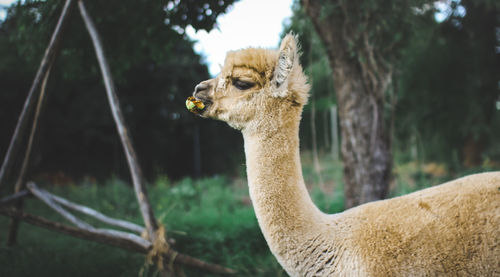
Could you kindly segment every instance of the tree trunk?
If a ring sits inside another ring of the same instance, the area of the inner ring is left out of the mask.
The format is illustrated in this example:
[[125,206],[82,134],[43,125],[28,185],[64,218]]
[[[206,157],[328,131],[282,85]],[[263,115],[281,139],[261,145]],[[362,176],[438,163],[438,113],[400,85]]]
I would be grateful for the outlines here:
[[[345,24],[353,24],[344,16],[324,16],[321,11],[325,8],[323,4],[316,0],[302,0],[303,5],[325,46],[332,70],[335,89],[337,98],[341,133],[341,151],[344,167],[344,181],[345,207],[350,208],[366,202],[383,199],[386,195],[389,182],[392,163],[392,157],[390,147],[390,138],[386,126],[384,111],[385,92],[391,82],[392,71],[390,66],[382,60],[370,42],[367,34],[345,31],[350,27]],[[352,36],[362,37],[364,43],[351,46]]]
[[472,135],[468,135],[463,146],[462,151],[462,157],[463,165],[467,168],[472,168],[480,166],[482,159],[481,155],[484,149],[484,142],[483,144],[484,138],[476,138]]
[[339,115],[341,130],[341,151],[344,168],[344,179],[345,207],[350,208],[368,202],[385,198],[389,182],[392,163],[392,159],[387,131],[385,127],[383,112],[384,103],[382,99],[376,99],[372,91],[367,91],[363,84],[362,78],[359,73],[351,69],[352,65],[345,63],[337,65],[334,71],[334,77],[339,109]]

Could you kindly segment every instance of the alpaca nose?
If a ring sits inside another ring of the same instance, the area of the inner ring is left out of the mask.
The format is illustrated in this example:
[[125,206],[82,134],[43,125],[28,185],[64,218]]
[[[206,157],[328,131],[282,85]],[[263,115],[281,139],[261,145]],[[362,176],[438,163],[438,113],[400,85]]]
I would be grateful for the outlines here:
[[196,96],[197,93],[198,95],[198,93],[209,89],[209,84],[203,82],[199,84],[195,87],[193,94],[193,96]]

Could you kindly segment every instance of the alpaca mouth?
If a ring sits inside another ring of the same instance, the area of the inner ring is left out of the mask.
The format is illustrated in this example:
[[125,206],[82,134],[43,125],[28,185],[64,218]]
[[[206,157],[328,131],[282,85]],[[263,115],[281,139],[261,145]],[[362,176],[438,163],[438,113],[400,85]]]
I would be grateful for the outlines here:
[[203,115],[206,111],[207,109],[212,103],[210,100],[200,97],[191,96],[186,99],[186,103],[185,104],[187,109],[191,112],[195,114],[203,117]]
[[204,97],[194,96],[195,99],[202,102],[205,106],[206,107],[210,106],[212,103],[213,102],[209,99]]

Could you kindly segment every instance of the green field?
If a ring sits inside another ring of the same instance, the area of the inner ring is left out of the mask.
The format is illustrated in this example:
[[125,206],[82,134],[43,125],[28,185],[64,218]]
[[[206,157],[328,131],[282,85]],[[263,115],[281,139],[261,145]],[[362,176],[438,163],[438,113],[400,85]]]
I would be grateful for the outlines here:
[[[161,177],[148,186],[149,195],[158,219],[166,227],[168,236],[175,239],[175,249],[183,253],[238,270],[237,276],[286,276],[270,252],[260,231],[249,199],[244,176],[233,178],[215,176],[210,178],[195,180],[187,178],[172,184],[166,177]],[[109,246],[70,237],[26,224],[21,225],[18,246],[9,248],[4,245],[9,219],[0,216],[0,242],[0,276],[87,276],[155,276],[155,268],[147,265],[144,256]],[[142,225],[138,207],[133,190],[128,183],[114,179],[100,184],[86,183],[61,186],[43,186],[48,190],[75,202],[86,205],[111,216],[131,221]],[[331,213],[341,211],[343,206],[341,165],[326,158],[322,161],[323,188],[318,183],[318,179],[312,168],[309,154],[305,154],[303,158],[304,164],[304,175],[314,200],[323,211]],[[438,165],[422,166],[411,163],[394,167],[395,177],[391,189],[391,195],[404,194],[427,186],[436,184],[451,177]],[[60,221],[65,221],[36,199],[27,199],[26,204],[26,211]],[[187,276],[211,276],[203,272],[197,272],[187,269]]]

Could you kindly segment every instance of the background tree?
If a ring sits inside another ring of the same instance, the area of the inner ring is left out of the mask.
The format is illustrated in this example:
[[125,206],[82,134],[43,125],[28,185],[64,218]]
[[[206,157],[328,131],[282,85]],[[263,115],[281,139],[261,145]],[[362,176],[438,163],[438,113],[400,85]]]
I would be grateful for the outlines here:
[[[216,17],[225,11],[233,1],[111,1],[87,3],[88,9],[94,18],[101,34],[115,80],[121,103],[146,175],[152,177],[160,172],[174,179],[188,174],[219,172],[232,169],[234,162],[233,152],[240,153],[239,135],[226,128],[217,129],[221,123],[207,122],[200,124],[184,109],[184,101],[198,81],[208,78],[208,72],[200,57],[193,52],[192,43],[182,33],[181,29],[189,24],[195,28],[209,30],[214,27]],[[33,174],[53,175],[56,171],[78,178],[86,175],[105,178],[111,174],[120,176],[127,173],[124,157],[108,106],[94,51],[80,17],[76,14],[72,17],[61,46],[61,53],[54,66],[48,86],[48,102],[43,114],[34,154]],[[0,25],[0,79],[3,88],[0,94],[0,125],[3,131],[0,137],[0,153],[5,153],[13,128],[29,87],[64,1],[19,1],[7,10],[7,17]],[[215,133],[229,139],[223,142],[215,138]],[[197,167],[194,159],[199,159]]]
[[[476,166],[485,161],[487,165],[494,165],[493,160],[498,160],[500,149],[495,139],[498,135],[500,102],[499,72],[500,68],[499,5],[498,1],[446,1],[440,15],[447,14],[444,21],[436,21],[436,3],[429,1],[404,1],[381,3],[374,1],[328,1],[324,4],[314,0],[303,0],[302,3],[326,49],[326,56],[330,63],[340,114],[346,203],[347,207],[384,197],[388,187],[391,167],[391,136],[394,126],[399,158],[415,149],[419,149],[420,158],[425,157],[427,161],[441,161],[451,165],[458,171],[463,164],[467,167]],[[295,12],[294,18],[302,12]],[[396,101],[399,109],[394,109]]]
[[334,85],[338,103],[342,142],[341,151],[344,164],[345,204],[347,208],[367,202],[384,198],[387,192],[392,164],[391,145],[389,133],[391,107],[387,107],[391,102],[391,85],[394,68],[394,62],[398,57],[398,50],[405,38],[413,15],[409,1],[393,1],[381,3],[374,1],[353,1],[333,0],[325,2],[314,0],[303,0],[302,3],[325,47],[333,74]]

